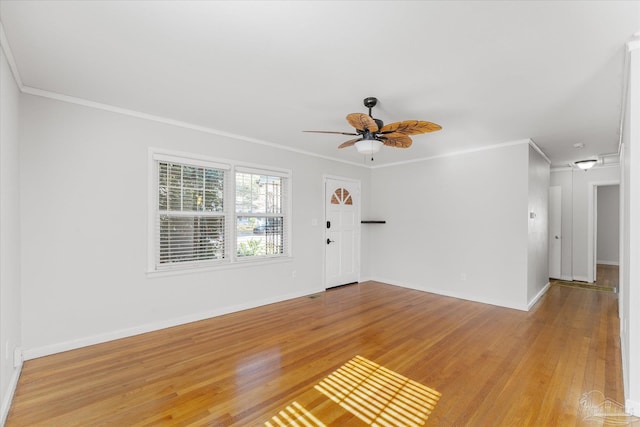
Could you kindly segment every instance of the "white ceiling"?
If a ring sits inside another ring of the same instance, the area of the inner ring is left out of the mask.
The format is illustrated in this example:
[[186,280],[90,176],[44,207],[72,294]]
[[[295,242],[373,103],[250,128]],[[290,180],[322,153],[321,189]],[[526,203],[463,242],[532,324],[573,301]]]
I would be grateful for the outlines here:
[[[362,99],[373,95],[380,100],[372,115],[388,123],[408,119],[428,120],[442,125],[443,131],[414,137],[411,149],[384,148],[375,158],[376,166],[531,138],[557,166],[590,156],[617,152],[623,96],[625,45],[640,28],[640,1],[422,1],[319,1],[200,2],[174,1],[0,1],[0,18],[21,80],[27,92],[37,89],[144,113],[360,164],[368,162],[352,148],[340,150],[336,147],[349,136],[301,133],[305,130],[352,131],[344,118],[350,112],[366,112]],[[586,144],[583,150],[573,149],[574,142]]]

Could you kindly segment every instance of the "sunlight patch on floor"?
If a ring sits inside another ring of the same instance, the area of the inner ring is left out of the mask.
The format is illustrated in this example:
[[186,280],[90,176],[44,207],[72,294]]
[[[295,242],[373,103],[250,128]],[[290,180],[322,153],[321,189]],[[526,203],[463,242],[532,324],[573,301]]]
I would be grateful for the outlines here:
[[315,389],[319,391],[366,423],[372,426],[397,427],[417,427],[423,425],[442,394],[436,391],[362,357],[356,356],[316,385]]
[[285,408],[285,410],[281,411],[269,421],[265,423],[265,427],[292,426],[319,427],[326,427],[326,425],[319,420],[302,406],[298,402],[294,402]]
[[361,356],[356,356],[323,379],[314,387],[265,423],[265,427],[325,427],[347,412],[352,414],[366,424],[375,427],[418,427],[423,426],[440,398],[441,393],[386,368]]

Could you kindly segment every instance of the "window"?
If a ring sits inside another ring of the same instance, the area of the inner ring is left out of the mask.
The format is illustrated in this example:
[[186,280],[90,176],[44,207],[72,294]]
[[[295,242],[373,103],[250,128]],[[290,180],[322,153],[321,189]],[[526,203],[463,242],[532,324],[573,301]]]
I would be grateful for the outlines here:
[[150,190],[153,195],[150,212],[149,272],[154,272],[190,268],[198,268],[289,256],[288,249],[288,193],[289,173],[277,170],[249,168],[188,155],[175,155],[152,150]]
[[348,190],[344,188],[337,188],[331,198],[331,204],[338,204],[351,205],[353,204],[353,200]]
[[237,254],[238,258],[252,257],[282,256],[285,252],[286,232],[284,211],[283,206],[286,181],[286,177],[269,175],[263,172],[237,171],[236,176],[236,224]]
[[225,169],[182,163],[177,160],[159,160],[157,164],[157,209],[156,224],[158,228],[157,263],[158,267],[179,263],[195,263],[204,261],[225,259],[225,235],[227,219],[224,207]]

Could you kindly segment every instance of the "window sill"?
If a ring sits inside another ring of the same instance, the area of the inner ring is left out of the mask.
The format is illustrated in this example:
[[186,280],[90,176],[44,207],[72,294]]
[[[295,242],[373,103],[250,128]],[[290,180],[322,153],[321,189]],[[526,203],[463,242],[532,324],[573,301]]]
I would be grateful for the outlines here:
[[210,265],[199,267],[186,267],[182,268],[178,267],[165,270],[150,270],[146,272],[147,278],[156,278],[180,275],[194,274],[226,270],[240,269],[292,262],[294,257],[289,256],[287,257],[278,257],[256,260],[246,259],[238,260],[234,262],[221,263],[217,265]]

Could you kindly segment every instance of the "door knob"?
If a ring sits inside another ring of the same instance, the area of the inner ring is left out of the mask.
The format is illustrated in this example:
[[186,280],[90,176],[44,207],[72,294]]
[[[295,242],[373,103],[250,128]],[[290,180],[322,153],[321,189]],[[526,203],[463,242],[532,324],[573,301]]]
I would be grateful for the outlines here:
[[328,244],[329,244],[335,241],[329,239],[328,237],[326,240],[327,245]]
[[555,239],[559,239],[560,237],[556,235],[555,238]]

